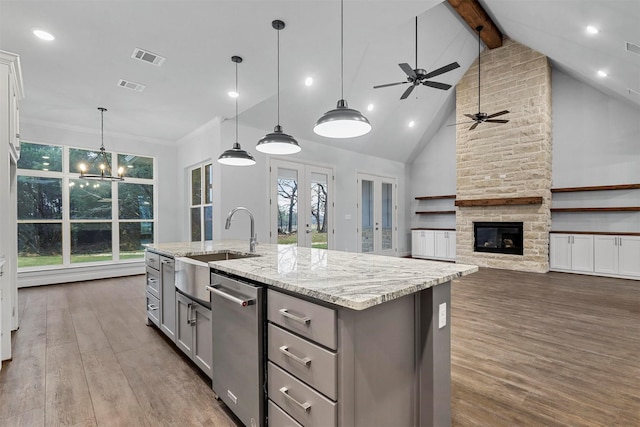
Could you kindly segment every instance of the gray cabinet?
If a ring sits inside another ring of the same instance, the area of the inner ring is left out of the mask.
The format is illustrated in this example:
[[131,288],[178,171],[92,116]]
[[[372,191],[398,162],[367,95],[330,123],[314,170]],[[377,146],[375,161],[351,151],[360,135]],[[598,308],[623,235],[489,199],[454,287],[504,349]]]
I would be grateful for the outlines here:
[[182,294],[176,292],[175,297],[175,313],[176,317],[175,338],[176,345],[206,374],[211,378],[212,374],[213,347],[212,342],[212,321],[211,310],[194,301]]
[[161,295],[160,299],[161,307],[161,317],[160,328],[169,338],[175,342],[176,316],[175,309],[176,311],[175,297],[176,293],[175,286],[175,276],[174,259],[166,256],[160,256],[160,263],[161,267],[160,274],[160,287]]

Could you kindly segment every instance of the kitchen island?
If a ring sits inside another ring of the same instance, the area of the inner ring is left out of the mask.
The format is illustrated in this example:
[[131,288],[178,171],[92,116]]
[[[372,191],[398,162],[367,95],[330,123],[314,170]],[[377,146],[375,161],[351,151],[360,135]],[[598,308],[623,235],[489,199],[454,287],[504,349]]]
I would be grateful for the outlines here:
[[[476,266],[370,255],[282,245],[260,244],[253,257],[208,262],[211,271],[267,287],[264,325],[267,387],[269,424],[357,426],[450,426],[450,280],[478,271]],[[158,254],[176,258],[228,252],[244,256],[249,252],[248,241],[228,241],[154,244],[147,249]],[[300,313],[317,313],[315,322],[311,321],[312,316]],[[311,352],[315,357],[301,357]]]

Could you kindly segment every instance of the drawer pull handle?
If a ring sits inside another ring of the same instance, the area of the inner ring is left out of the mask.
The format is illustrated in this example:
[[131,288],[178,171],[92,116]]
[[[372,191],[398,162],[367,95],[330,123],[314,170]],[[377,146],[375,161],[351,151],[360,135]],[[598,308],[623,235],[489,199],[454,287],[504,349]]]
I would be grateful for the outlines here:
[[279,389],[282,394],[288,399],[299,406],[308,413],[311,409],[311,405],[307,402],[302,403],[298,401],[289,394],[288,391],[287,387],[283,387]]
[[148,282],[151,283],[156,283],[157,281],[157,279],[153,278],[148,278]]
[[311,318],[307,317],[300,317],[292,314],[288,312],[288,309],[283,308],[278,311],[283,315],[283,316],[295,321],[308,325],[311,321]]
[[283,346],[279,347],[279,349],[283,354],[295,361],[305,366],[309,366],[311,364],[311,360],[309,357],[301,358],[295,355],[289,351],[287,346]]
[[150,310],[153,311],[158,310],[158,306],[157,306],[153,304],[149,304],[147,307],[149,311]]

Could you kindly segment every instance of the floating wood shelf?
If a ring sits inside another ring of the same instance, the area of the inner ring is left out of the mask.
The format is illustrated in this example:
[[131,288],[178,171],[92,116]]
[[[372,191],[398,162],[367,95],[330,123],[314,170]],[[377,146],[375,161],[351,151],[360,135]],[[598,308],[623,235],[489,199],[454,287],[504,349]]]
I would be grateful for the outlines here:
[[619,212],[640,211],[640,206],[629,206],[627,207],[591,207],[577,208],[579,207],[571,208],[551,208],[550,211],[553,212]]
[[[411,230],[417,230],[415,231],[425,230],[444,231],[456,231],[456,229],[454,228],[426,228],[418,227],[416,228],[411,228]],[[619,232],[618,234],[620,234]]]
[[456,197],[456,195],[441,195],[439,196],[421,196],[415,197],[415,200],[427,200],[446,199],[455,199]]
[[552,193],[571,192],[594,191],[624,190],[635,189],[640,189],[640,184],[624,184],[620,185],[616,185],[594,186],[576,187],[558,188],[552,188],[551,191]]
[[596,235],[600,235],[631,236],[640,236],[640,232],[603,232],[581,231],[557,231],[553,230],[555,231],[550,231],[550,233],[563,234],[579,234]]
[[544,198],[540,197],[517,197],[515,198],[503,198],[481,199],[455,200],[455,205],[461,207],[472,207],[495,206],[518,205],[535,205],[542,204]]
[[454,210],[439,210],[435,211],[416,211],[416,214],[454,214],[457,212]]

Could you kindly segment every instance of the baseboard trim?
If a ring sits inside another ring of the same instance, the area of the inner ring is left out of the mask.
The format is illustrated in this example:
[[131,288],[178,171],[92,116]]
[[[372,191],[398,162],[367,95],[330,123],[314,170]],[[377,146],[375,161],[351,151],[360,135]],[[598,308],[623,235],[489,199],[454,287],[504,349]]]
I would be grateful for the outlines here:
[[144,274],[145,270],[144,260],[139,260],[141,261],[104,265],[76,266],[51,269],[35,270],[18,272],[18,288],[48,285],[81,281],[101,279]]

